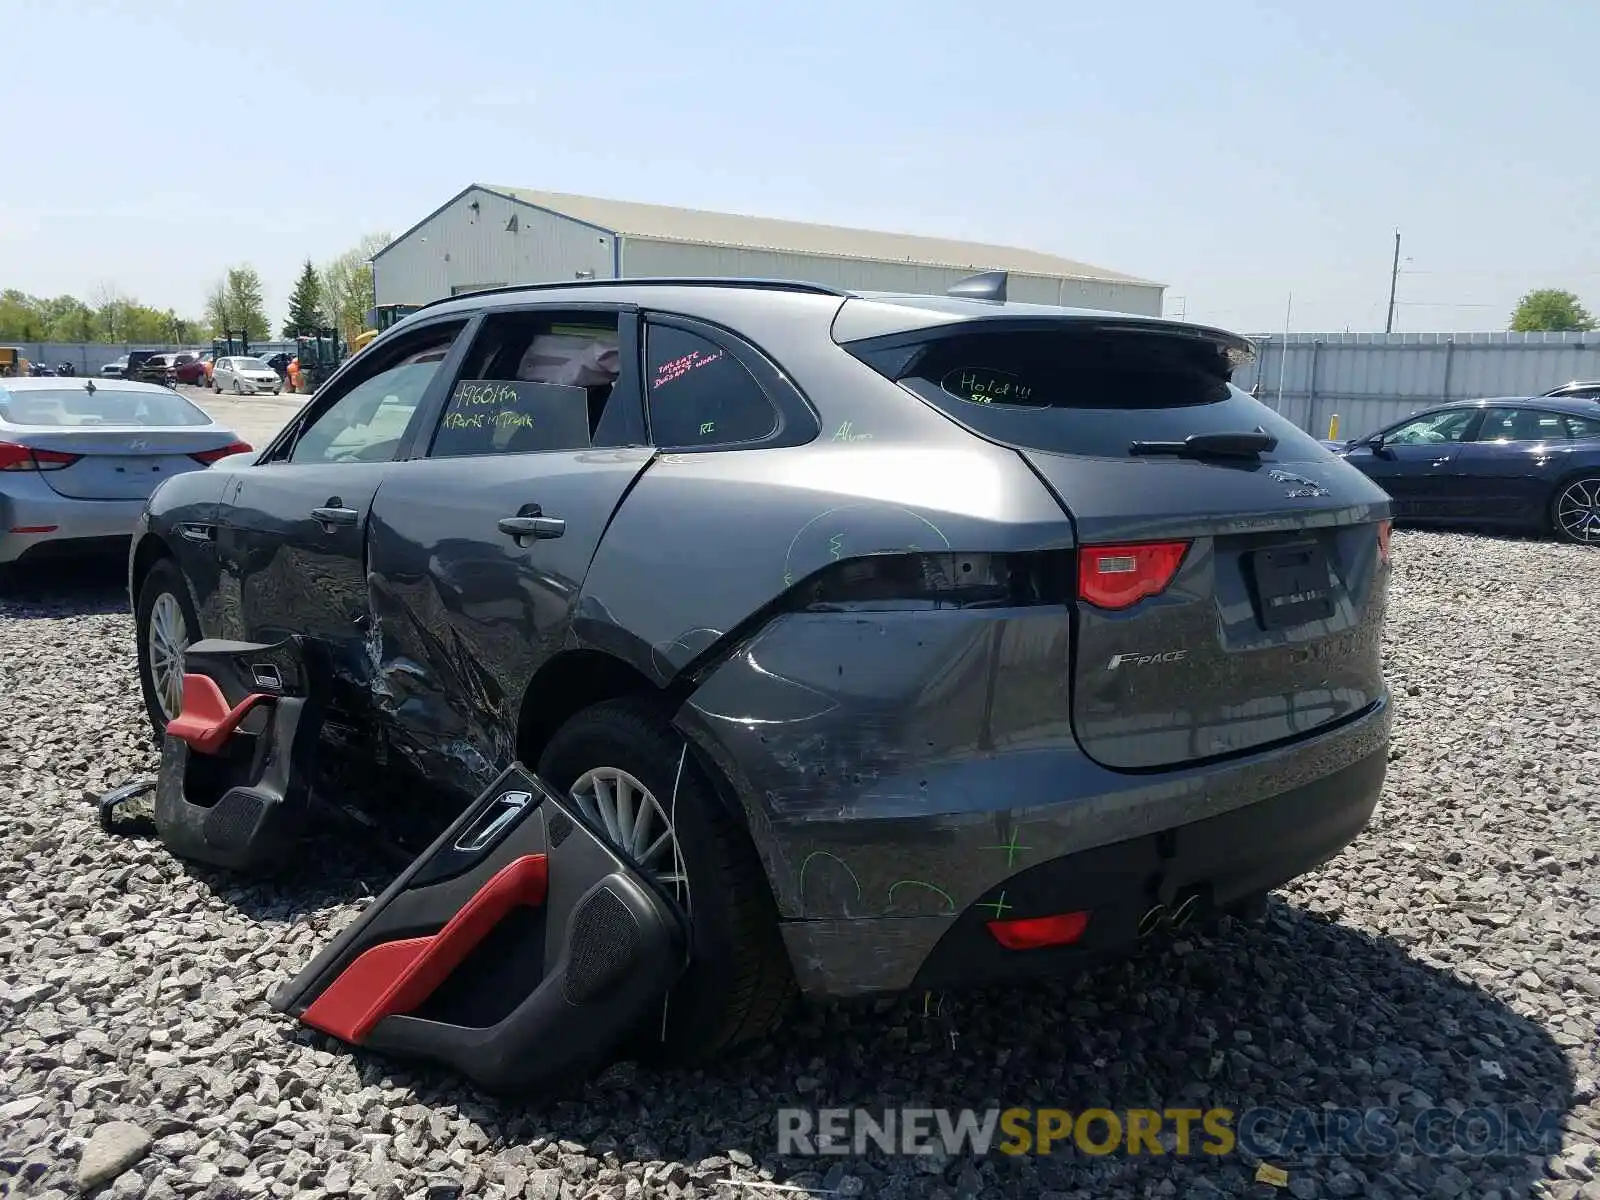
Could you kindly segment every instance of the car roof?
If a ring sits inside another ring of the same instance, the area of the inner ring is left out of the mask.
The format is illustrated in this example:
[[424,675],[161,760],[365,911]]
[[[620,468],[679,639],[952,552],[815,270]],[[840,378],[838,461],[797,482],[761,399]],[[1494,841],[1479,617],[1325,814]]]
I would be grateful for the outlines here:
[[58,391],[75,387],[83,390],[92,382],[95,391],[109,391],[143,393],[174,394],[171,389],[156,384],[120,379],[104,379],[84,377],[22,377],[0,380],[0,390],[13,392],[40,391]]
[[912,316],[920,314],[937,322],[1000,317],[1070,319],[1093,321],[1136,322],[1144,326],[1220,336],[1242,344],[1246,339],[1227,331],[1159,317],[1007,300],[1001,301],[958,296],[842,289],[803,281],[736,277],[662,277],[522,284],[482,290],[435,300],[390,328],[411,327],[419,318],[481,310],[523,306],[531,302],[548,304],[609,302],[623,304],[646,304],[669,297],[679,303],[693,293],[762,292],[774,297],[786,294],[860,301],[897,308]]
[[1576,415],[1593,416],[1600,408],[1600,399],[1581,397],[1539,395],[1535,396],[1517,395],[1458,400],[1432,407],[1424,411],[1432,412],[1450,409],[1514,406],[1539,408]]

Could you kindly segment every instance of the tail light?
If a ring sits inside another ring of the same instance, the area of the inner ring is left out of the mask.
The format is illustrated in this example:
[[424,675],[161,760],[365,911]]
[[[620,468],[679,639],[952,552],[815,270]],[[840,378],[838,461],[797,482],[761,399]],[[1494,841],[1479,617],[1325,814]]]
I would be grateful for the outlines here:
[[236,441],[218,449],[194,453],[189,457],[205,465],[210,465],[226,457],[236,454],[249,452],[254,449],[250,444],[240,441]]
[[63,469],[78,461],[82,456],[63,452],[33,448],[0,440],[0,471],[46,471]]
[[1380,561],[1385,566],[1389,565],[1391,560],[1390,553],[1390,540],[1392,529],[1392,520],[1384,520],[1378,524],[1378,545]]
[[1079,552],[1078,595],[1080,599],[1103,609],[1116,610],[1127,608],[1145,598],[1159,594],[1169,586],[1176,574],[1190,545],[1189,541],[1176,541],[1107,546],[1082,547]]
[[1080,940],[1087,927],[1090,916],[1089,912],[1078,911],[1037,918],[991,921],[987,923],[991,935],[1005,948],[1011,950],[1023,950],[1070,945]]

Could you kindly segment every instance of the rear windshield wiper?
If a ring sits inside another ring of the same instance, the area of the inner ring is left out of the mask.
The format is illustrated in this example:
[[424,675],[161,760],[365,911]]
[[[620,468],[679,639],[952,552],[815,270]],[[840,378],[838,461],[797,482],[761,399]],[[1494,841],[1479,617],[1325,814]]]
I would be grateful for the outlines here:
[[1130,455],[1166,455],[1191,458],[1216,458],[1253,457],[1272,450],[1277,446],[1277,438],[1259,429],[1252,432],[1226,432],[1193,434],[1181,441],[1134,441],[1129,444],[1128,451]]

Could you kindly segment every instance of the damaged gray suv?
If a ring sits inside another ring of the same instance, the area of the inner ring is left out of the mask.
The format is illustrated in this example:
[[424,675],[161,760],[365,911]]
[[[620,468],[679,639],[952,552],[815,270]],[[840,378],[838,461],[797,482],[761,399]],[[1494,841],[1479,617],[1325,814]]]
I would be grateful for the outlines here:
[[158,731],[180,712],[183,650],[199,638],[265,643],[298,634],[334,664],[324,736],[342,762],[403,764],[463,807],[511,761],[526,762],[685,905],[693,957],[668,1009],[668,1042],[695,1058],[765,1033],[793,994],[845,996],[1054,975],[1129,949],[1144,935],[1243,906],[1340,852],[1368,823],[1383,785],[1390,718],[1380,647],[1389,573],[1389,497],[1357,471],[1229,382],[1251,346],[1233,334],[1177,322],[1006,302],[1004,276],[980,276],[942,297],[846,293],[810,284],[697,279],[524,286],[424,306],[349,360],[269,447],[166,482],[137,530],[130,564],[145,701]]

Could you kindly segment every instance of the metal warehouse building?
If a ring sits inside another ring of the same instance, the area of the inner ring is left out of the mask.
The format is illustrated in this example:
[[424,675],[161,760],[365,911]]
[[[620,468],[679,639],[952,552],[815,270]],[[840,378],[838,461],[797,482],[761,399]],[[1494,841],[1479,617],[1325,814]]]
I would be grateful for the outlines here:
[[986,269],[1009,271],[1009,299],[1160,316],[1164,285],[1035,251],[904,234],[875,232],[487,185],[471,185],[384,248],[373,260],[377,304],[419,304],[459,293],[512,284],[578,279],[732,276],[793,279],[853,290],[940,294],[962,278]]

